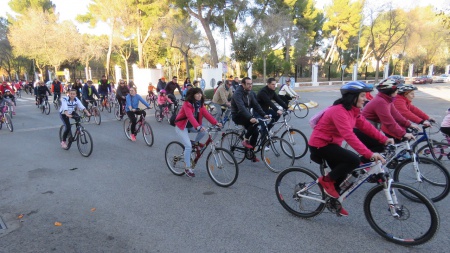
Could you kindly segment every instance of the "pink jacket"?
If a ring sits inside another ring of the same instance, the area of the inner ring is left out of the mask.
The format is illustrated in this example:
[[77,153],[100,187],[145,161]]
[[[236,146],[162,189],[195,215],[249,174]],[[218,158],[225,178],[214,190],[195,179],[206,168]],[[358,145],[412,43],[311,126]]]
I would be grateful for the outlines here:
[[202,123],[202,118],[205,117],[211,124],[216,125],[217,123],[216,119],[210,114],[204,106],[201,107],[199,111],[198,122],[197,121],[194,116],[194,109],[195,111],[194,105],[187,101],[185,102],[184,102],[176,118],[176,120],[175,125],[182,130],[184,130],[187,124],[188,120],[196,130]]
[[450,127],[450,109],[449,111],[448,109],[447,114],[444,118],[441,124],[441,127]]
[[429,120],[429,116],[422,111],[418,108],[413,105],[412,105],[411,101],[404,96],[402,95],[397,95],[395,99],[394,100],[394,105],[395,107],[402,116],[411,121],[415,123],[419,124],[426,120]]
[[381,123],[381,130],[385,133],[390,135],[400,140],[406,133],[406,128],[411,126],[411,122],[410,122],[401,115],[393,105],[394,98],[388,95],[384,94],[380,92],[376,95],[374,99],[364,107],[362,111],[362,115],[368,120],[372,121],[376,123]]
[[357,128],[370,137],[375,139],[381,143],[386,143],[387,137],[382,134],[360,114],[360,109],[354,106],[349,112],[341,105],[336,105],[331,107],[325,112],[320,120],[319,120],[312,133],[308,144],[313,147],[320,148],[330,144],[342,145],[343,139],[355,150],[366,158],[370,158],[373,154],[356,136],[353,131],[353,128]]
[[167,102],[169,102],[170,104],[174,103],[170,100],[171,99],[166,96],[168,95],[163,96],[159,95],[157,99],[158,105],[162,105],[166,103]]

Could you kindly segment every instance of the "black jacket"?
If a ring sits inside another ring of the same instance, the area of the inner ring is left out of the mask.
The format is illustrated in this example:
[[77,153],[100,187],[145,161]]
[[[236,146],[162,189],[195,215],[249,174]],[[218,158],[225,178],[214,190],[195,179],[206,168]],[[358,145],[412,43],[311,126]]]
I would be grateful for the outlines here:
[[182,93],[180,86],[179,87],[178,83],[173,83],[175,82],[171,81],[165,86],[166,94],[174,94],[175,89],[179,89],[178,90],[181,95]]
[[282,107],[287,111],[288,107],[281,98],[277,95],[275,91],[270,89],[268,86],[266,86],[260,90],[257,95],[257,100],[262,109],[267,113],[267,111],[271,108],[275,111],[279,110],[277,106],[271,101],[274,100]]
[[160,79],[158,80],[157,89],[156,87],[157,92],[160,92],[160,90],[165,89],[166,85],[166,81],[165,83],[164,81]]
[[36,96],[45,96],[47,93],[47,91],[50,96],[51,94],[51,92],[46,85],[42,85],[44,86],[39,86],[36,88],[36,92],[34,92],[38,95]]
[[250,112],[250,108],[253,108],[254,112],[255,112],[262,116],[267,115],[262,109],[258,103],[256,97],[255,93],[252,91],[245,91],[243,87],[239,86],[232,96],[231,103],[231,112],[233,116],[240,116],[249,120],[254,117]]

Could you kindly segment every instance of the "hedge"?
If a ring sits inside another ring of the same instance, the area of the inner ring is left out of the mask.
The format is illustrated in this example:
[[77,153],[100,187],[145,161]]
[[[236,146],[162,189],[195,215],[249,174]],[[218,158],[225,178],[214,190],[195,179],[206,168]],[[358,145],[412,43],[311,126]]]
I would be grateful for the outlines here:
[[[210,89],[205,91],[204,90],[205,98],[208,99],[212,99],[214,94],[214,89]],[[266,86],[267,85],[256,85],[252,87],[252,91],[255,91],[253,92],[258,93],[262,88]]]

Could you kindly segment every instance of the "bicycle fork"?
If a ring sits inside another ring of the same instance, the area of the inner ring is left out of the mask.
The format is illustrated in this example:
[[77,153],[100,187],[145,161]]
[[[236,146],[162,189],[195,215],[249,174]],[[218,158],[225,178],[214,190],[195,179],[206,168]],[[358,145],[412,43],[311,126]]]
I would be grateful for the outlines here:
[[389,206],[389,210],[392,216],[398,218],[401,216],[397,213],[397,209],[396,206],[398,203],[397,197],[395,191],[391,189],[391,184],[393,181],[393,179],[389,179],[389,180],[383,183],[383,190],[385,194],[385,196]]

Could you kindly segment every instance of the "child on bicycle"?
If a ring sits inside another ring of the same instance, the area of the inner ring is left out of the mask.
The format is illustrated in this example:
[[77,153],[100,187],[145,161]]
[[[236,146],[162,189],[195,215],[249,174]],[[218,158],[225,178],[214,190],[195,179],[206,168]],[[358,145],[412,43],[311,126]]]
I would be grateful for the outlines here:
[[448,136],[450,136],[450,107],[447,111],[447,115],[444,118],[441,124],[440,131]]
[[10,90],[6,88],[5,93],[3,96],[3,99],[1,103],[1,105],[5,105],[12,106],[12,115],[15,115],[15,99],[14,95],[12,95]]
[[148,93],[149,97],[150,97],[154,96],[154,92],[155,88],[152,83],[153,82],[149,82],[148,89]]
[[166,92],[165,89],[161,89],[163,90],[160,90],[160,95],[158,98],[157,103],[158,101],[158,106],[160,110],[160,114],[158,119],[158,122],[161,122],[163,117],[163,112],[164,108],[169,106],[169,105],[173,104],[173,103],[170,98],[166,96]]
[[85,112],[87,116],[91,116],[89,112],[84,106],[79,98],[77,98],[77,89],[73,89],[69,91],[69,96],[67,97],[63,97],[61,104],[60,113],[60,117],[63,122],[65,126],[65,130],[62,137],[61,147],[64,149],[67,149],[67,137],[71,131],[71,127],[69,119],[74,117],[79,117],[79,116],[76,112],[77,109],[81,110]]
[[125,105],[126,112],[131,122],[131,139],[132,141],[136,141],[136,127],[137,119],[136,115],[141,115],[146,116],[146,112],[143,110],[139,110],[139,102],[143,103],[147,108],[150,108],[150,106],[140,95],[136,93],[136,87],[132,87],[128,89],[130,93],[126,96],[126,107]]

